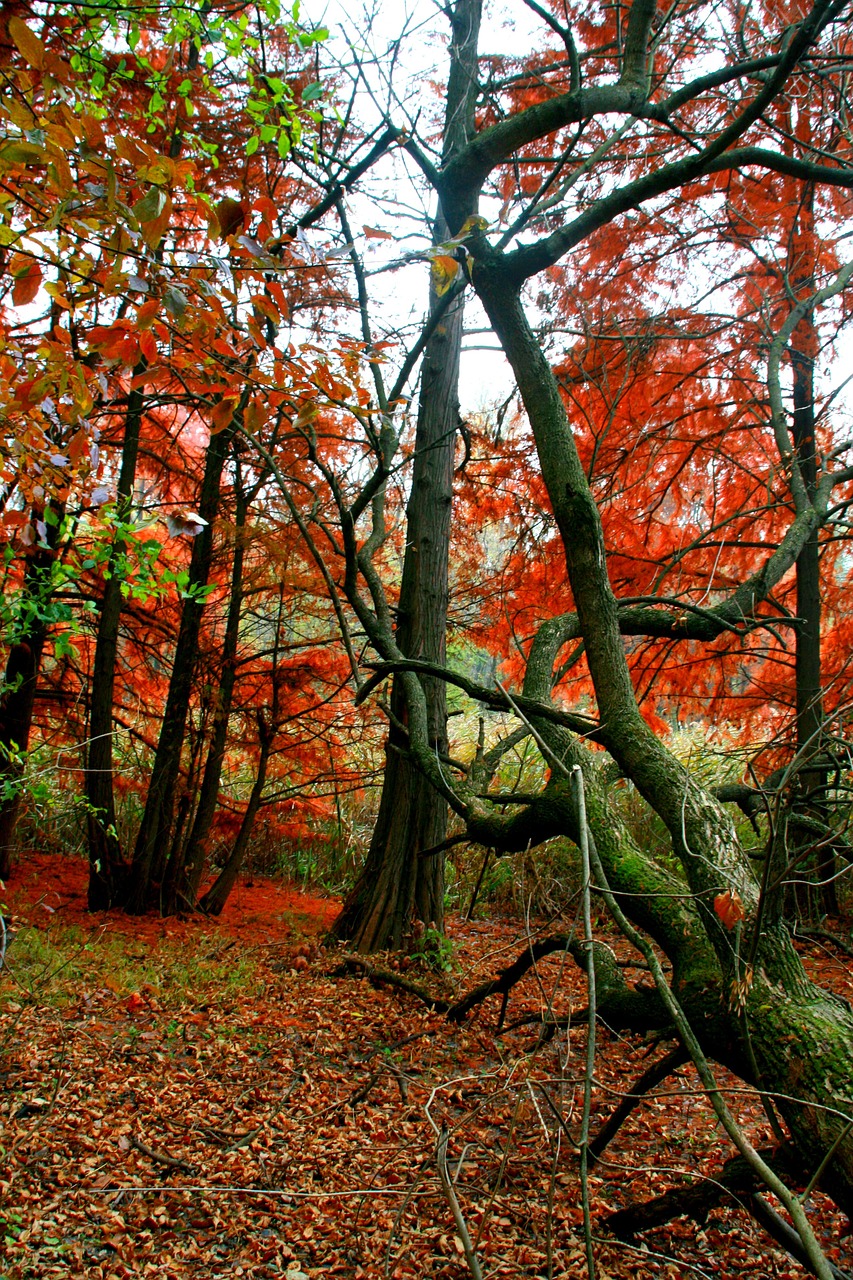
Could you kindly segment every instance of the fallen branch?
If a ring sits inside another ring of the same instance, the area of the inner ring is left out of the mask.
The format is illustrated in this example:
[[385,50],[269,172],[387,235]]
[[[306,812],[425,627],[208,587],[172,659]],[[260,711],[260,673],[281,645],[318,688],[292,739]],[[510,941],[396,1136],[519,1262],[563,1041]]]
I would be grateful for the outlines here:
[[[702,1227],[710,1212],[725,1200],[733,1200],[748,1212],[781,1247],[812,1274],[817,1274],[798,1234],[757,1192],[763,1181],[742,1156],[736,1155],[727,1160],[720,1174],[697,1185],[671,1190],[649,1201],[620,1210],[601,1219],[601,1225],[618,1238],[628,1242],[641,1232],[665,1225],[678,1216],[690,1217]],[[778,1154],[765,1149],[759,1153],[769,1166],[779,1168]],[[843,1272],[829,1262],[833,1280],[851,1280],[849,1273]],[[780,1173],[790,1172],[783,1168]]]
[[482,1273],[447,1167],[447,1147],[449,1135],[447,1125],[443,1124],[437,1142],[436,1154],[439,1176],[453,1215],[458,1235],[462,1243],[469,1269],[474,1280],[482,1280]]
[[680,1043],[663,1057],[655,1062],[639,1077],[611,1116],[599,1130],[589,1147],[590,1165],[595,1164],[633,1110],[640,1105],[648,1092],[659,1085],[674,1071],[689,1060],[689,1056]]
[[386,985],[414,996],[434,1012],[446,1013],[451,1007],[448,1001],[433,995],[424,988],[397,973],[376,967],[365,957],[353,954],[348,954],[343,957],[342,963],[332,972],[331,977],[347,976],[360,973],[375,987]]
[[796,938],[802,937],[807,939],[814,938],[824,940],[848,956],[853,957],[853,945],[832,932],[824,928],[799,925],[796,930]]
[[460,1023],[471,1010],[492,995],[500,993],[504,999],[498,1023],[498,1031],[502,1028],[509,992],[538,960],[557,951],[564,951],[578,945],[571,934],[556,934],[532,943],[508,966],[496,978],[485,981],[447,1009],[448,1021]]
[[129,1139],[130,1146],[155,1162],[169,1167],[181,1169],[188,1173],[195,1173],[195,1167],[181,1158],[172,1157],[166,1153],[157,1151],[149,1147],[132,1134]]
[[[602,1020],[622,1030],[648,1031],[668,1027],[671,1021],[654,989],[631,987],[626,981],[613,951],[603,943],[593,942],[592,951],[596,974],[598,1015]],[[481,984],[448,1008],[447,1015],[451,1022],[460,1022],[475,1007],[495,993],[503,997],[497,1023],[497,1032],[503,1032],[510,991],[536,962],[548,955],[560,951],[568,952],[579,967],[586,967],[586,953],[583,943],[573,934],[554,934],[529,944],[519,956],[496,977]],[[555,1018],[553,1030],[563,1023]]]

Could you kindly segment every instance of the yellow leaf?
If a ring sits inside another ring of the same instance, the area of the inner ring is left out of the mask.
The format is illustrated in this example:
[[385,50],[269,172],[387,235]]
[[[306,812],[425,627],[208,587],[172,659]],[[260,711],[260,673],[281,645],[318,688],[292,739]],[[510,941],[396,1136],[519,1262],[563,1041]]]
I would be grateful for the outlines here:
[[44,289],[47,294],[52,297],[57,305],[64,310],[71,311],[71,306],[65,296],[64,286],[60,283],[50,281],[44,284]]
[[167,197],[162,210],[158,217],[147,223],[142,224],[142,233],[146,243],[152,251],[156,251],[163,236],[168,229],[171,219],[173,208],[171,197]]
[[436,293],[439,297],[444,295],[453,284],[458,274],[460,265],[455,258],[444,255],[438,255],[432,259],[431,273],[433,283]]
[[48,153],[55,173],[59,190],[65,194],[70,194],[74,188],[74,180],[65,152],[58,146],[51,146]]
[[43,43],[32,31],[22,19],[14,16],[9,19],[7,28],[10,35],[19,52],[28,64],[40,70],[44,67],[45,47]]
[[489,225],[487,218],[477,215],[473,215],[468,217],[458,233],[460,239],[467,235],[474,230],[486,230]]
[[309,402],[302,405],[293,422],[293,427],[300,430],[310,425],[318,417],[318,409],[316,404]]

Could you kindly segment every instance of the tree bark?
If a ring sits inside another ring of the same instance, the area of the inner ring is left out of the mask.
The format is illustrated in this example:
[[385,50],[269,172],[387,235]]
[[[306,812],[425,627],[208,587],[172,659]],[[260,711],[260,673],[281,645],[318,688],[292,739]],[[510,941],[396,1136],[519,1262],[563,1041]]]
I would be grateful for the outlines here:
[[217,807],[220,783],[228,736],[228,726],[236,680],[236,663],[243,595],[243,579],[247,502],[241,487],[239,471],[235,483],[235,533],[228,610],[221,659],[221,673],[213,714],[212,732],[193,821],[186,843],[181,849],[173,852],[168,871],[164,897],[164,908],[167,913],[177,910],[179,906],[192,907],[205,867],[208,838]]
[[33,625],[25,638],[21,638],[11,646],[7,662],[4,680],[5,691],[0,698],[0,747],[3,751],[0,761],[0,785],[4,789],[0,800],[0,879],[8,878],[12,865],[12,855],[15,848],[15,834],[21,807],[23,776],[22,754],[28,747],[38,676],[47,627]]
[[[458,382],[463,330],[464,304],[462,295],[453,301],[427,343],[423,362],[411,494],[407,509],[407,535],[396,635],[397,646],[406,655],[445,665],[453,470],[459,417]],[[446,836],[447,802],[416,767],[407,753],[405,734],[392,727],[388,740],[380,808],[364,867],[333,928],[336,935],[361,952],[403,947],[415,918],[441,931],[444,919],[444,863],[440,855],[424,859],[418,855],[442,842]],[[457,0],[451,13],[452,34],[443,155],[448,160],[472,137],[477,83],[477,50],[482,0]],[[424,677],[430,745],[439,758],[447,753],[445,683]],[[405,723],[407,706],[400,682],[395,681],[391,703],[393,717]],[[448,226],[440,211],[434,229],[433,243],[441,244],[460,228]],[[433,281],[430,290],[430,315],[440,301]]]
[[[127,870],[116,830],[116,815],[113,780],[113,706],[122,599],[120,565],[128,544],[118,531],[109,557],[99,613],[91,682],[85,792],[89,809],[87,818],[89,867],[88,906],[91,911],[108,910],[124,893]],[[120,525],[128,520],[131,513],[144,405],[143,388],[133,387],[129,394],[117,491],[116,515]],[[134,380],[146,370],[143,363],[134,370]]]
[[[799,623],[795,635],[796,745],[799,760],[796,805],[824,822],[827,816],[824,796],[828,773],[823,757],[822,611],[819,530],[814,528],[796,562],[796,607]],[[801,472],[810,500],[814,500],[818,483],[818,461],[814,399],[815,362],[819,339],[812,312],[802,318],[789,344],[792,373],[792,435]],[[813,832],[797,825],[795,813],[789,827],[792,857],[816,844],[818,852],[796,866],[790,901],[798,917],[809,924],[838,911],[835,874],[835,856],[831,841],[815,841]],[[814,189],[810,183],[798,210],[792,240],[790,273],[792,288],[797,296],[814,292]]]

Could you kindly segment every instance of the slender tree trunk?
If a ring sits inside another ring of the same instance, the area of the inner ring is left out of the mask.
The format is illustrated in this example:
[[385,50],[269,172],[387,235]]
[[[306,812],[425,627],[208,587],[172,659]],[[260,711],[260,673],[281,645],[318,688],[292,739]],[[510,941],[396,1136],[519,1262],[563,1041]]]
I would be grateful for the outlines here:
[[207,914],[216,915],[220,914],[242,868],[257,814],[260,808],[273,738],[273,729],[264,722],[263,717],[259,713],[258,722],[260,741],[260,753],[257,772],[237,838],[225,865],[216,880],[199,901],[199,909]]
[[161,729],[150,778],[146,804],[134,851],[128,898],[128,910],[137,913],[161,904],[160,896],[170,848],[175,792],[180,769],[186,722],[190,704],[204,603],[203,592],[209,578],[213,552],[213,525],[219,508],[221,477],[233,433],[233,427],[211,437],[207,452],[198,510],[206,524],[194,540],[189,571],[188,595],[184,602]]
[[243,598],[242,586],[245,557],[245,529],[247,502],[241,488],[239,473],[235,485],[235,537],[228,611],[221,660],[221,672],[214,710],[211,737],[194,817],[186,844],[182,850],[173,854],[166,883],[165,910],[172,911],[182,904],[188,907],[193,905],[206,862],[207,842],[217,805],[228,732],[228,725],[236,679],[236,663],[240,621]]
[[[458,382],[465,307],[461,296],[452,303],[426,346],[422,370],[411,495],[407,509],[407,533],[396,639],[404,655],[445,664],[451,507],[456,435],[459,424]],[[392,727],[389,737],[379,813],[364,867],[334,926],[335,934],[363,952],[402,946],[415,918],[442,930],[444,913],[444,863],[441,855],[421,859],[420,854],[445,840],[448,805],[412,763],[405,750],[405,734]],[[452,38],[445,124],[444,159],[449,159],[473,136],[481,0],[457,0],[451,13]],[[443,682],[425,679],[430,742],[439,757],[447,753],[446,696]],[[391,709],[398,721],[405,722],[405,702],[399,682],[395,681]],[[449,228],[440,212],[434,230],[434,243],[441,243],[460,228]],[[439,303],[435,288],[430,288],[430,313]]]
[[[813,530],[796,562],[796,592],[798,625],[795,635],[796,745],[802,764],[798,774],[799,803],[813,816],[825,819],[824,795],[828,774],[824,758],[823,728],[824,716],[821,651],[822,621],[819,535]],[[789,348],[792,369],[793,433],[800,469],[810,498],[814,500],[818,483],[818,463],[814,401],[814,379],[818,337],[813,315],[807,314],[795,330]],[[836,914],[838,910],[835,875],[835,855],[831,844],[825,843],[815,857],[797,865],[792,902],[801,918],[811,921],[827,913]],[[812,292],[815,288],[813,258],[815,236],[813,224],[813,188],[809,187],[798,212],[797,235],[793,238],[792,255],[799,250],[799,256],[791,263],[791,283],[796,294]],[[815,843],[814,831],[796,825],[796,816],[790,825],[793,855]]]
[[28,747],[41,656],[46,636],[46,627],[38,626],[30,629],[26,639],[21,639],[11,647],[7,661],[4,683],[5,691],[0,699],[0,788],[0,879],[7,878],[11,870],[16,830],[21,804],[21,787],[23,780],[23,764],[21,755]]
[[[109,558],[100,609],[92,672],[85,793],[88,804],[88,840],[89,862],[88,906],[91,911],[108,909],[121,899],[127,872],[116,830],[113,767],[113,715],[115,680],[122,603],[120,566],[127,547],[126,540],[117,532]],[[117,492],[116,514],[120,525],[130,519],[144,404],[144,391],[134,386],[129,395]],[[134,370],[134,380],[146,370],[144,362]]]

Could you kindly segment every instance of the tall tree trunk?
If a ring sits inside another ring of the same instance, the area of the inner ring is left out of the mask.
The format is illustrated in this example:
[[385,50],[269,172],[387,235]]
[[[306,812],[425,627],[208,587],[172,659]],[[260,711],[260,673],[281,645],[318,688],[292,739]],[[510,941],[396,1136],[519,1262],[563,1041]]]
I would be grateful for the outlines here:
[[[826,818],[826,807],[823,801],[827,780],[823,736],[824,713],[821,658],[822,618],[819,535],[816,528],[810,535],[796,562],[796,591],[798,626],[795,634],[796,744],[801,763],[797,778],[800,804],[811,817]],[[792,367],[792,432],[800,468],[809,497],[814,500],[818,483],[818,462],[814,400],[814,379],[818,337],[813,314],[807,313],[795,330],[788,348]],[[809,921],[838,911],[835,875],[835,856],[831,843],[821,842],[817,856],[798,863],[793,873],[794,884],[791,898],[799,917]],[[814,189],[809,186],[797,214],[796,232],[792,237],[790,277],[795,296],[805,296],[814,291]],[[795,814],[789,828],[793,856],[815,844],[814,829],[797,825]]]
[[239,469],[235,481],[235,537],[228,610],[221,660],[221,673],[213,714],[212,731],[195,813],[187,841],[182,850],[174,852],[169,868],[164,899],[165,911],[173,911],[181,904],[188,907],[193,905],[205,866],[208,838],[216,810],[227,741],[228,725],[236,679],[236,663],[240,621],[243,598],[242,587],[245,552],[245,532],[247,501],[241,487]]
[[[407,533],[396,639],[404,655],[445,664],[451,506],[456,435],[459,424],[458,382],[465,306],[461,295],[450,306],[427,343],[423,361],[411,495],[407,509]],[[444,912],[444,863],[441,855],[421,859],[420,853],[442,843],[446,834],[447,804],[407,757],[404,732],[392,727],[389,735],[379,813],[363,869],[334,926],[335,934],[363,952],[402,946],[415,918],[442,929]],[[450,15],[452,28],[451,63],[448,81],[443,158],[448,161],[473,135],[481,0],[457,0]],[[438,756],[447,754],[446,696],[443,682],[425,679],[430,740]],[[405,701],[397,680],[392,693],[392,711],[397,720],[405,722]],[[434,229],[434,243],[440,244],[460,228],[449,228],[440,211]],[[430,315],[441,301],[431,283]]]
[[[118,529],[109,558],[100,609],[92,672],[85,791],[88,807],[88,843],[89,863],[88,910],[106,910],[122,898],[127,871],[117,834],[113,778],[113,708],[120,621],[122,606],[120,563],[128,544]],[[144,390],[134,386],[129,395],[117,492],[116,514],[120,526],[130,519],[144,404]],[[144,362],[134,370],[134,382],[147,366]]]
[[233,425],[210,438],[197,513],[207,522],[194,540],[189,571],[188,595],[184,602],[161,729],[150,778],[146,803],[134,851],[127,904],[128,910],[136,914],[161,903],[160,895],[169,854],[175,792],[180,768],[187,716],[189,711],[204,603],[203,593],[209,579],[213,550],[213,526],[219,508],[221,477],[234,429]]
[[[616,602],[610,585],[600,517],[579,458],[554,375],[526,320],[516,286],[505,283],[497,255],[475,268],[474,279],[493,326],[510,361],[534,433],[538,456],[565,550],[568,575],[579,616],[596,697],[603,744],[669,829],[673,851],[682,867],[703,932],[717,959],[731,1051],[720,1039],[714,1051],[773,1097],[810,1172],[820,1167],[830,1193],[847,1212],[853,1210],[853,1140],[847,1120],[853,1089],[853,1013],[845,1002],[814,986],[808,979],[773,901],[762,899],[756,878],[726,813],[653,734],[639,714],[619,627]],[[645,897],[637,875],[646,874],[642,859],[628,859],[624,882],[606,848],[611,839],[608,809],[590,807],[590,825],[608,875],[620,892],[631,895],[628,906],[640,925],[661,939],[661,904]],[[751,954],[743,954],[714,907],[723,890],[743,913],[743,937],[750,940]],[[709,988],[691,1018],[702,1036],[716,996]],[[561,779],[552,788],[559,805],[569,789]],[[559,748],[554,755],[570,767],[572,756]],[[672,983],[682,997],[691,995],[675,977]]]
[[4,681],[5,690],[0,699],[0,807],[0,879],[8,878],[11,870],[17,824],[21,806],[21,788],[23,784],[23,754],[28,746],[41,656],[46,636],[46,626],[35,626],[30,629],[26,639],[22,638],[12,645],[8,656]]

